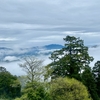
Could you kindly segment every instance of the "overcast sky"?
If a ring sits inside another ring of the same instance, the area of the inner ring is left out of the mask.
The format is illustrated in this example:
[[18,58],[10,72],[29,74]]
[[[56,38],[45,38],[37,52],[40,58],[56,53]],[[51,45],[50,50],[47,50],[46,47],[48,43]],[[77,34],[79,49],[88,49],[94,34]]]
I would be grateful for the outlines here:
[[[5,47],[12,48],[16,51],[19,48],[25,48],[37,46],[42,46],[50,44],[64,44],[63,38],[64,38],[68,35],[79,37],[84,40],[86,46],[87,45],[93,45],[100,44],[100,0],[0,0],[0,47]],[[19,74],[23,72],[17,71],[18,65],[15,61],[14,63],[0,64],[5,67],[11,72],[15,74]],[[99,59],[100,59],[99,55],[98,55],[100,52],[100,48],[96,49],[92,48],[94,49],[89,50],[89,52],[95,59],[95,61]],[[12,59],[17,59],[13,55]],[[9,59],[6,56],[5,59]],[[49,62],[46,59],[46,63]]]
[[17,48],[38,46],[50,44],[54,43],[57,44],[63,44],[63,38],[67,35],[73,35],[79,37],[81,37],[81,39],[84,39],[86,45],[95,44],[99,44],[100,42],[100,0],[0,0],[0,47],[8,47]]

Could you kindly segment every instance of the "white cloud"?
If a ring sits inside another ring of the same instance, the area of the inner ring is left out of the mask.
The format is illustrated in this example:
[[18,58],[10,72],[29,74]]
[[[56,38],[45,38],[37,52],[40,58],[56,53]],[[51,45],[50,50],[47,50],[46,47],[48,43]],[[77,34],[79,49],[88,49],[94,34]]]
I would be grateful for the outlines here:
[[15,75],[19,75],[17,76],[22,75],[26,75],[26,73],[19,67],[18,63],[22,63],[19,61],[15,62],[5,63],[1,63],[0,65],[6,68],[8,72],[9,71],[11,74]]
[[[9,71],[11,74],[15,75],[19,75],[17,76],[22,75],[26,75],[26,74],[22,69],[21,67],[20,69],[19,63],[22,63],[22,61],[17,61],[15,62],[10,62],[4,63],[0,63],[0,65],[6,68],[8,72]],[[44,60],[43,64],[44,66],[50,63],[52,61],[47,57],[49,56],[40,55],[39,58],[40,59]]]
[[18,60],[20,59],[14,56],[7,56],[2,60],[5,61],[11,61],[9,62]]
[[[9,55],[13,53],[15,53],[19,54],[27,52],[27,50],[21,50],[18,48],[27,48],[31,47],[44,45],[56,43],[54,44],[64,44],[63,38],[65,38],[67,34],[68,35],[79,37],[84,40],[85,44],[85,45],[89,45],[100,44],[100,10],[99,12],[100,6],[100,0],[72,0],[74,1],[68,0],[20,0],[0,0],[0,47],[6,47],[14,49],[12,50],[0,51],[0,55],[1,54],[5,53]],[[9,57],[9,56],[4,59],[10,59],[12,60],[16,58],[12,57]]]
[[87,36],[91,37],[100,36],[99,32],[90,32],[78,31],[63,31],[65,32],[61,32],[63,33],[61,34],[70,35],[83,36]]
[[15,38],[0,38],[0,41],[14,41],[18,39]]
[[92,68],[94,66],[94,62],[95,63],[99,60],[100,62],[100,55],[99,57],[100,51],[100,44],[99,47],[95,48],[89,48],[89,52],[90,56],[91,56],[95,59],[94,60],[91,64]]
[[36,24],[32,24],[18,23],[7,23],[5,24],[0,24],[0,29],[3,29],[1,28],[5,29],[9,29],[14,30],[19,29],[17,30],[30,29],[41,29],[46,27],[47,26]]
[[42,42],[46,43],[44,42],[50,42],[52,40],[41,40],[37,39],[35,40],[29,40],[29,42],[40,43],[44,43]]
[[2,0],[4,1],[0,1],[0,27],[0,47],[4,46],[5,47],[11,47],[15,50],[19,48],[26,48],[30,47],[37,46],[45,45],[54,43],[57,44],[63,44],[63,38],[67,35],[73,35],[77,37],[81,37],[85,42],[85,44],[99,44],[100,42],[100,17],[100,13],[99,11],[100,7],[99,5],[100,1],[98,0],[88,0],[88,2],[85,0],[72,0],[74,1],[68,0],[49,0],[51,1],[41,0]]
[[39,39],[48,39],[46,40],[51,39],[52,40],[53,39],[57,39],[61,38],[61,35],[48,35],[50,36],[39,37]]

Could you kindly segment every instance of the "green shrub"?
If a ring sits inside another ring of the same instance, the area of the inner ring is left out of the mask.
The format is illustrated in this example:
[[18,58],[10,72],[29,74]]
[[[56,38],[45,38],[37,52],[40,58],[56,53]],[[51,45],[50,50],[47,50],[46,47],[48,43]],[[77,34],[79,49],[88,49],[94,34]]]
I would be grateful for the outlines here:
[[55,80],[51,82],[50,91],[51,97],[52,95],[52,100],[93,100],[91,99],[86,87],[80,82],[72,78],[73,79],[65,78],[59,78],[55,79]]

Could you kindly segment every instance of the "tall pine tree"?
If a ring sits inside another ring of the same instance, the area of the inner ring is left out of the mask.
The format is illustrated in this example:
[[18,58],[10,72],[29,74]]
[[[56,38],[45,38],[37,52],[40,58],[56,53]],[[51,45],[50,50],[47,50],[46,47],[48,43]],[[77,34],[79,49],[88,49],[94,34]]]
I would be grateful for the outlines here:
[[89,67],[90,62],[93,61],[93,57],[89,56],[88,51],[88,47],[84,46],[84,41],[79,38],[77,38],[73,36],[66,36],[66,38],[64,38],[65,44],[65,45],[61,50],[57,50],[52,53],[50,59],[52,60],[52,64],[51,62],[50,66],[52,69],[52,75],[53,79],[54,77],[63,76],[61,77],[68,76],[73,77],[80,80],[79,77],[80,79],[80,75],[82,71],[82,69],[83,71],[85,67]]

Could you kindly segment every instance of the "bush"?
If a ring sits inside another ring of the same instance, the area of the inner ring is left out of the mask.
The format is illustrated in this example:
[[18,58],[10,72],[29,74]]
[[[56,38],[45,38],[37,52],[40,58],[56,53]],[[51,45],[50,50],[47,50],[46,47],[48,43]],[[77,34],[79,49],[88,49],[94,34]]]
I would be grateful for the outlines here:
[[55,79],[55,80],[51,82],[50,91],[51,97],[52,95],[52,100],[93,100],[91,99],[86,87],[80,82],[72,78],[73,79],[65,78],[59,78]]
[[21,98],[17,98],[14,100],[51,100],[49,98],[49,94],[46,92],[44,84],[41,82],[33,81],[35,82],[30,82],[26,84],[25,88],[23,90]]

